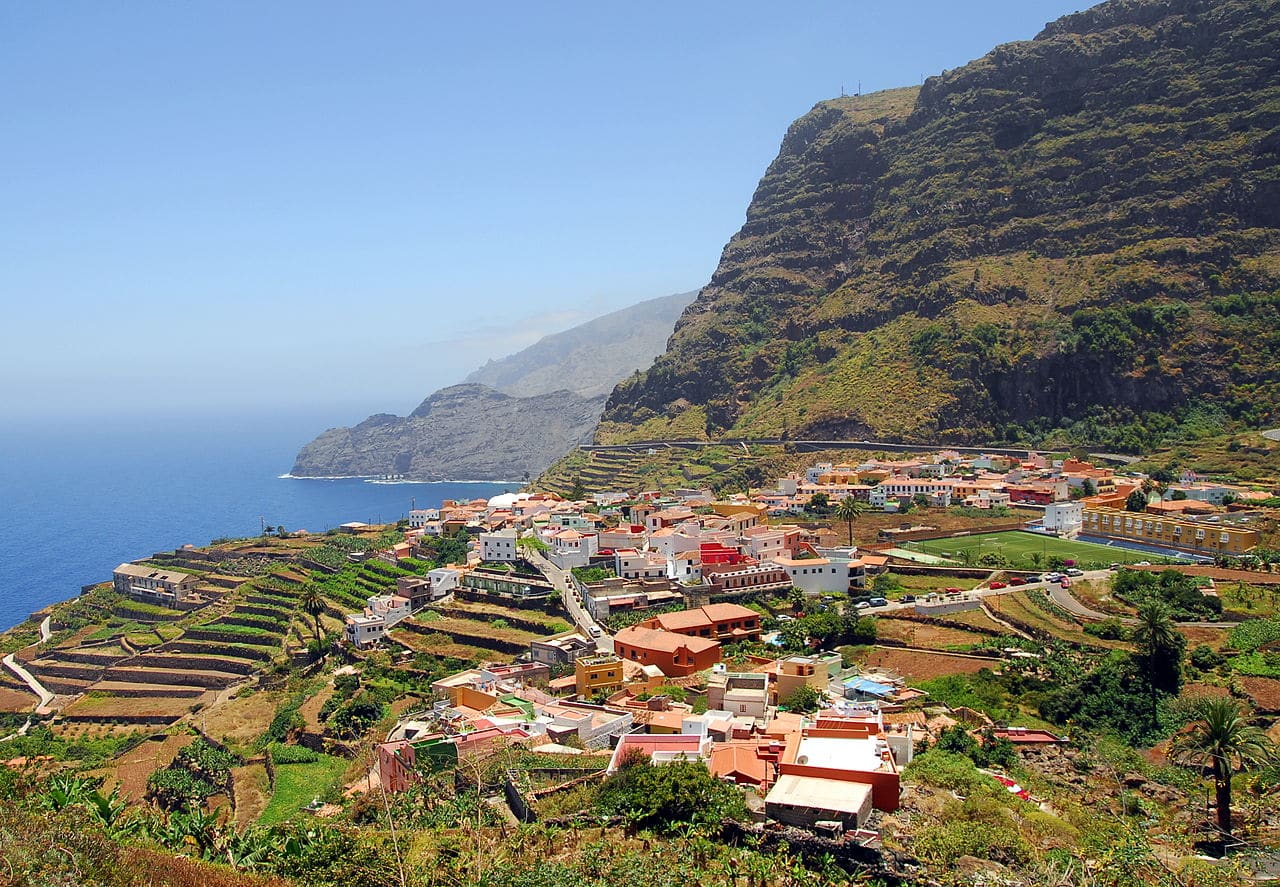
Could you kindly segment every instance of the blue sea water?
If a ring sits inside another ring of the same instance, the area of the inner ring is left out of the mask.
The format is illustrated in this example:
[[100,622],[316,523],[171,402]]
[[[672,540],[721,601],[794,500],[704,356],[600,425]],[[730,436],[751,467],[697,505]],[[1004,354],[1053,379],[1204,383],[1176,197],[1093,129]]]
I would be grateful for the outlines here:
[[216,538],[255,535],[263,524],[321,531],[348,521],[389,522],[405,516],[411,506],[432,507],[447,499],[485,498],[517,487],[508,483],[374,483],[359,479],[318,480],[285,478],[298,448],[326,426],[317,417],[247,415],[221,418],[138,415],[135,420],[88,423],[37,423],[0,433],[0,630],[19,623],[35,610],[77,594],[82,585],[110,578],[112,569],[121,562],[187,544],[203,545]]

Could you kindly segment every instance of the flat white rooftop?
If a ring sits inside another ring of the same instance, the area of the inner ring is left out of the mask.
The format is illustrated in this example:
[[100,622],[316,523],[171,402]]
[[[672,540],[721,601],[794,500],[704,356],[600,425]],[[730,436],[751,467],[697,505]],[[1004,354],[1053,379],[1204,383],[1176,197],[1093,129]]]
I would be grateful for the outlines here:
[[878,741],[874,738],[848,738],[804,737],[797,750],[796,763],[810,766],[841,770],[870,772],[881,768],[882,761],[877,751]]
[[766,797],[766,804],[786,805],[817,810],[856,815],[864,809],[872,792],[872,788],[869,784],[787,774],[780,777]]

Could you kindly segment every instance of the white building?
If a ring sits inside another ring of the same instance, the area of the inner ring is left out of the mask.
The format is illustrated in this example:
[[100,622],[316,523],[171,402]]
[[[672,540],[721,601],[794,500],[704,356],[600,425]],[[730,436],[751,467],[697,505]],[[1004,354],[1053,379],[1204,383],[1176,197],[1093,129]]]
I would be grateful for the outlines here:
[[512,528],[499,531],[479,534],[479,540],[481,560],[485,562],[500,562],[509,563],[517,561],[517,531]]
[[1078,535],[1083,524],[1084,504],[1079,501],[1054,502],[1045,506],[1043,525],[1046,530],[1052,531],[1061,536],[1072,537]]
[[428,578],[431,588],[431,598],[435,600],[443,597],[460,586],[461,571],[452,568],[443,567],[432,570],[428,573]]
[[849,588],[849,562],[822,558],[797,559],[786,556],[775,556],[769,562],[782,568],[788,573],[792,586],[803,590],[807,595],[815,596],[825,593],[846,593]]
[[423,529],[430,523],[434,523],[440,521],[440,512],[438,508],[432,508],[430,509],[414,509],[409,512],[409,525],[411,529]]

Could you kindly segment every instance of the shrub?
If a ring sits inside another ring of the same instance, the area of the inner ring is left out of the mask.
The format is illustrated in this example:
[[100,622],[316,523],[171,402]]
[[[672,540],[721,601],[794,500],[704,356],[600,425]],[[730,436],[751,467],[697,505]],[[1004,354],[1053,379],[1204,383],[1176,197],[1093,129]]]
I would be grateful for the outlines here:
[[702,763],[678,761],[656,767],[645,759],[625,759],[620,769],[602,783],[598,799],[598,809],[609,815],[623,815],[636,826],[667,833],[683,823],[703,823],[719,825],[728,819],[741,818],[746,815],[745,803],[739,790],[715,778]]
[[902,772],[905,777],[929,785],[962,793],[969,793],[992,784],[990,777],[980,773],[972,760],[965,755],[935,747],[913,759]]
[[994,825],[988,822],[953,820],[923,828],[912,843],[912,849],[922,859],[936,865],[949,865],[962,856],[972,856],[1007,864],[1019,864],[1030,858],[1030,847],[1011,824]]
[[302,746],[273,743],[270,748],[270,753],[275,764],[280,765],[313,763],[319,759],[319,755],[314,751]]

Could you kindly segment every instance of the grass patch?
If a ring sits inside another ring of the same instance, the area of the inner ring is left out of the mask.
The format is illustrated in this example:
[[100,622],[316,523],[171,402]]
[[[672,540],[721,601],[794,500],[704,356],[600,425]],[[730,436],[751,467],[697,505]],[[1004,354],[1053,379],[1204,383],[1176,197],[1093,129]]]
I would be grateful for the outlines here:
[[1031,569],[1039,568],[1032,561],[1032,554],[1040,554],[1042,567],[1054,556],[1074,561],[1083,566],[1105,566],[1113,562],[1134,563],[1141,561],[1157,562],[1161,560],[1149,553],[1085,542],[1065,540],[1014,530],[1009,531],[904,543],[903,547],[937,556],[953,558],[965,551],[971,552],[975,562],[983,555],[994,553],[1007,559],[1010,564]]
[[349,763],[346,759],[321,754],[318,760],[312,763],[279,765],[276,769],[275,791],[258,821],[264,825],[274,825],[287,821],[318,797],[323,798],[337,788]]

